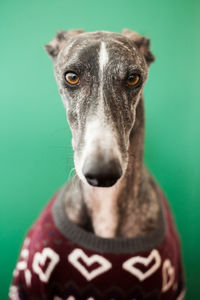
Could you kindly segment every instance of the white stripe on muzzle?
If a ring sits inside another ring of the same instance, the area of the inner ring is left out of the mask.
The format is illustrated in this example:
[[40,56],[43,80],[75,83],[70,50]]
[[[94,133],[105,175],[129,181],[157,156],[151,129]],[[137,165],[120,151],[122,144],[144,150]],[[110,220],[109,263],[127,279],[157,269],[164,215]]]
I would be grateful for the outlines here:
[[103,84],[105,68],[109,60],[109,56],[106,47],[105,42],[101,42],[99,54],[99,82],[98,103],[95,114],[91,119],[91,115],[86,122],[85,133],[82,151],[81,152],[81,157],[77,158],[76,170],[80,178],[85,182],[86,182],[85,178],[82,172],[83,166],[86,161],[94,158],[103,157],[104,162],[108,162],[112,160],[115,160],[119,162],[123,170],[122,156],[119,149],[115,132],[113,130],[113,126],[109,122],[105,115],[105,111],[103,93]]

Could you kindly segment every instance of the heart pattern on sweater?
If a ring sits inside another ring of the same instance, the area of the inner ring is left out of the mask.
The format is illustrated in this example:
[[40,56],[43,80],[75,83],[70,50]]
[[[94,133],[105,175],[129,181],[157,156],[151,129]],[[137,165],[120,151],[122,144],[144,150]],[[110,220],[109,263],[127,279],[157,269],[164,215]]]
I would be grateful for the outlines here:
[[[59,255],[50,248],[44,248],[42,252],[36,252],[36,253],[33,260],[32,268],[35,273],[39,275],[40,280],[44,282],[48,282],[50,276],[54,268],[59,261],[60,260]],[[47,270],[43,270],[42,266],[43,268],[46,264],[48,260],[48,263],[46,269]]]
[[[124,262],[122,266],[123,269],[129,272],[136,277],[141,281],[145,280],[147,278],[153,274],[159,268],[161,264],[161,260],[159,252],[155,249],[153,250],[152,250],[148,257],[144,257],[138,256],[133,257]],[[144,271],[137,266],[135,265],[140,264],[148,268]]]
[[174,268],[171,264],[171,261],[168,259],[166,259],[163,264],[162,271],[163,278],[162,291],[163,293],[169,290],[172,285],[173,285],[175,277],[175,272]]
[[[84,253],[82,249],[76,248],[78,249],[73,250],[68,257],[68,261],[88,280],[86,281],[90,281],[96,277],[104,273],[109,270],[112,266],[112,265],[108,260],[101,256],[96,254],[89,257]],[[90,271],[81,263],[80,258],[84,263],[85,265],[89,267],[96,263],[98,263],[98,267]]]

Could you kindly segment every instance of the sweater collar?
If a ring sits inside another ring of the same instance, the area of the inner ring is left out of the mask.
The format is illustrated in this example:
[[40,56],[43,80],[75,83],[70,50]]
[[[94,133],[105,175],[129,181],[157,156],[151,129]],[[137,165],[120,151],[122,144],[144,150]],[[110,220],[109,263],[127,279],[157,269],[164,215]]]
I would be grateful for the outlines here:
[[64,197],[67,187],[67,182],[59,191],[53,204],[52,209],[53,218],[56,226],[61,233],[68,239],[75,243],[81,247],[92,250],[96,252],[105,253],[129,253],[134,254],[143,251],[148,251],[157,248],[161,245],[165,238],[166,234],[166,220],[161,193],[159,190],[157,191],[159,198],[161,208],[159,212],[158,221],[158,226],[153,230],[145,237],[123,238],[105,238],[97,236],[94,234],[85,230],[74,223],[68,218],[65,212],[64,201]]

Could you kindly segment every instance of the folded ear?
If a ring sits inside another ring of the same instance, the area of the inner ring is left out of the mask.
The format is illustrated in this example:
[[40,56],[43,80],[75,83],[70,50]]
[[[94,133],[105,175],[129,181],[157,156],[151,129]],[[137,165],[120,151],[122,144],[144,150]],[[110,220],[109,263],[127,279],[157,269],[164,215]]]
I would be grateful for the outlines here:
[[54,60],[58,54],[65,44],[68,39],[73,36],[76,35],[80,34],[84,32],[82,29],[79,29],[75,30],[71,30],[65,31],[61,30],[57,31],[55,38],[49,43],[43,46],[52,60]]
[[134,41],[136,45],[139,49],[142,54],[143,54],[148,65],[150,65],[155,59],[154,55],[151,53],[150,48],[150,39],[140,35],[138,33],[128,29],[123,29],[121,34],[129,38]]

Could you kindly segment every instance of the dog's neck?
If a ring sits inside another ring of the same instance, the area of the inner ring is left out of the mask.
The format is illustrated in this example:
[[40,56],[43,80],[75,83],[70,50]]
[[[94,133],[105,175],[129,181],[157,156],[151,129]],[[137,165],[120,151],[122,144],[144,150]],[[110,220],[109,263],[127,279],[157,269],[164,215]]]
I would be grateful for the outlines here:
[[155,190],[155,183],[146,169],[143,163],[144,131],[144,105],[142,97],[138,104],[136,112],[136,120],[130,136],[129,156],[127,169],[123,177],[111,188],[105,188],[93,187],[83,183],[75,176],[72,181],[66,194],[66,213],[70,219],[81,226],[85,227],[90,223],[90,230],[93,230],[96,235],[109,238],[116,237],[134,237],[146,234],[156,226],[159,207]]

